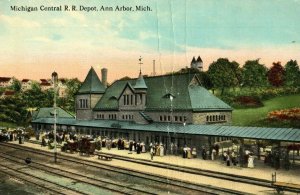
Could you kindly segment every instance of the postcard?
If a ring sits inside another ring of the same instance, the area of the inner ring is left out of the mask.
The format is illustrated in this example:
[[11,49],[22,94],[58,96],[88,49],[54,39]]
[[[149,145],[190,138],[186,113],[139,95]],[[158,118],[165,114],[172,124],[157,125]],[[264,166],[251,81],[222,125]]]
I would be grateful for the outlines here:
[[186,194],[271,194],[280,193],[291,194],[300,192],[299,172],[300,160],[300,86],[299,53],[300,47],[299,0],[276,0],[270,1],[248,0],[243,1],[231,0],[17,0],[1,0],[0,5],[0,155],[0,190],[1,194]]

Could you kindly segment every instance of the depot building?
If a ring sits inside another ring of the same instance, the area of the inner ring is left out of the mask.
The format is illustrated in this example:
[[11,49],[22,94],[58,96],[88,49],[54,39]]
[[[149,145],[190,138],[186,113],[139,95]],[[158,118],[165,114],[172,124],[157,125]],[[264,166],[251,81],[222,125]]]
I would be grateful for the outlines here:
[[[194,74],[178,74],[147,77],[144,78],[140,70],[138,78],[132,79],[117,80],[109,86],[107,86],[107,69],[102,69],[102,82],[92,67],[88,73],[76,96],[76,117],[59,108],[57,112],[57,120],[58,130],[76,131],[76,133],[106,136],[110,138],[124,138],[130,140],[142,141],[147,144],[156,142],[166,144],[170,142],[176,143],[180,148],[185,144],[194,147],[200,147],[208,141],[206,136],[197,135],[196,130],[196,126],[206,126],[208,129],[210,125],[229,125],[232,120],[232,108],[221,100],[213,95],[201,85],[199,78]],[[53,108],[41,108],[33,114],[32,126],[37,132],[45,130],[47,131],[53,129],[54,117],[54,112]],[[191,134],[190,128],[194,129],[195,132]]]

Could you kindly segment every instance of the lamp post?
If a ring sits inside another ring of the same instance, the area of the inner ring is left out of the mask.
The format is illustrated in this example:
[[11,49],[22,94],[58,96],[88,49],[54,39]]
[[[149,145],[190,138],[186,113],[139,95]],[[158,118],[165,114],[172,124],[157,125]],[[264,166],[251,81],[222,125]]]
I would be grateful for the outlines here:
[[58,74],[54,71],[52,74],[52,79],[54,91],[54,106],[53,104],[54,110],[54,162],[57,163],[57,149],[56,134],[56,130],[57,126],[56,128],[57,118],[57,111],[56,98],[57,88]]

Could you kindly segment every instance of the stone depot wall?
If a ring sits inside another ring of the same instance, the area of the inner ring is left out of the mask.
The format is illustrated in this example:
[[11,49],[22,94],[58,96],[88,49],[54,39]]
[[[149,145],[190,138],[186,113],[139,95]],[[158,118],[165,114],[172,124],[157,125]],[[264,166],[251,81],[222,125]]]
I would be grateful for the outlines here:
[[[232,111],[222,112],[218,111],[220,112],[202,112],[194,113],[192,114],[192,118],[193,124],[231,124],[232,122]],[[225,116],[225,120],[221,119],[222,120],[219,120],[219,116]],[[211,117],[213,119],[213,116],[215,116],[215,120],[214,120],[210,120]],[[208,121],[207,119],[208,116]]]

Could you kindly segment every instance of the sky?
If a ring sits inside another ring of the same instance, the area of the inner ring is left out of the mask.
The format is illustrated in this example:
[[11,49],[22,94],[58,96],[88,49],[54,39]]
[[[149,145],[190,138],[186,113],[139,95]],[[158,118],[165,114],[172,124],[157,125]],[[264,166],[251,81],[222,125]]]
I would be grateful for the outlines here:
[[[202,58],[205,71],[209,64],[221,57],[237,61],[242,66],[246,60],[252,60],[260,58],[260,62],[270,67],[273,62],[281,61],[283,65],[291,59],[300,61],[300,0],[167,0],[25,0],[0,0],[0,76],[14,76],[20,79],[26,78],[37,80],[49,77],[54,70],[58,73],[59,77],[84,79],[90,67],[94,67],[99,76],[103,67],[108,68],[108,81],[111,82],[116,79],[126,76],[137,77],[139,72],[139,56],[143,58],[142,73],[149,75],[153,72],[153,60],[155,60],[157,74],[162,74],[166,72],[176,71],[189,65],[193,56]],[[100,11],[96,12],[74,11],[38,11],[34,12],[18,11],[12,11],[10,6],[39,7],[43,5],[47,7],[63,5],[87,6],[108,7],[124,6],[128,7],[149,6],[152,11]]]

